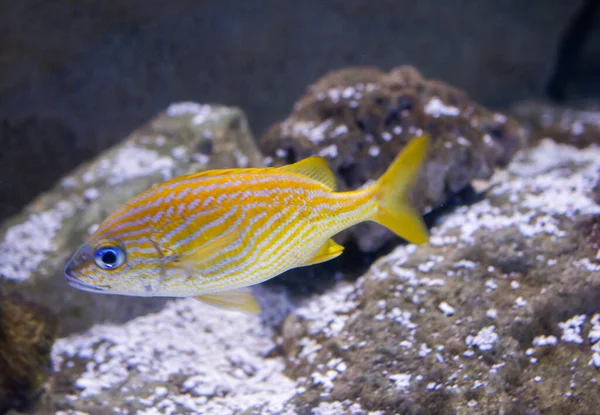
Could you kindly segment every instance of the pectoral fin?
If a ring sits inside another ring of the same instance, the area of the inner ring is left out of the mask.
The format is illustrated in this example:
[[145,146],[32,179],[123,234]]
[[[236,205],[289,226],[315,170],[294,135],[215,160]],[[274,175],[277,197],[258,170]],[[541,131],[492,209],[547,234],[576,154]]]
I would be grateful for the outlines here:
[[261,312],[261,308],[257,300],[248,290],[241,289],[239,290],[225,291],[216,293],[206,294],[194,297],[197,300],[215,307],[226,309],[242,311],[243,312],[256,314]]
[[333,239],[329,239],[319,250],[316,254],[312,259],[305,263],[305,265],[310,265],[319,263],[327,261],[337,257],[343,253],[344,247],[336,243]]
[[216,254],[239,238],[239,232],[234,230],[223,235],[217,237],[206,243],[198,249],[192,250],[183,255],[178,255],[169,265],[170,267],[174,267],[186,270],[187,274],[197,274],[197,270],[206,265],[209,264]]

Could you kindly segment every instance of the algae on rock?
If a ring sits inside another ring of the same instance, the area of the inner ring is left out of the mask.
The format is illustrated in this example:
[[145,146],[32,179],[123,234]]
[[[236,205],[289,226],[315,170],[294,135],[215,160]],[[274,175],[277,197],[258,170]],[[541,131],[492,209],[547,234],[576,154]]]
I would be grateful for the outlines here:
[[173,104],[146,125],[135,131],[121,143],[106,151],[95,159],[77,168],[47,193],[41,195],[16,216],[6,221],[0,229],[0,278],[6,290],[20,292],[24,297],[45,305],[58,315],[62,334],[80,330],[105,320],[122,322],[142,313],[160,308],[166,300],[133,298],[114,296],[100,296],[76,290],[66,284],[63,274],[64,264],[93,228],[120,205],[135,195],[157,183],[176,176],[206,169],[254,166],[261,166],[262,159],[250,131],[244,114],[239,109],[186,102]]

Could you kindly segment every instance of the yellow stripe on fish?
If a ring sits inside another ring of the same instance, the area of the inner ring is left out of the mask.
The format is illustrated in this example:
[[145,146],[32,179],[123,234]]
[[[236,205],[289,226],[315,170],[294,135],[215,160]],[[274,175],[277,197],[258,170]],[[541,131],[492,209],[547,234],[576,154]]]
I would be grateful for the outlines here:
[[340,255],[344,248],[330,238],[347,228],[363,221],[376,221],[410,242],[420,244],[428,241],[428,233],[420,215],[411,205],[409,199],[410,192],[428,151],[430,137],[423,135],[412,140],[378,181],[367,187],[349,192],[336,192],[336,178],[322,157],[313,156],[293,164],[277,168],[250,168],[207,171],[180,177],[155,186],[133,198],[107,218],[73,256],[65,268],[65,275],[71,286],[88,291],[136,296],[193,297],[216,306],[254,312],[261,310],[251,294],[242,288],[263,282],[293,268],[327,261]]

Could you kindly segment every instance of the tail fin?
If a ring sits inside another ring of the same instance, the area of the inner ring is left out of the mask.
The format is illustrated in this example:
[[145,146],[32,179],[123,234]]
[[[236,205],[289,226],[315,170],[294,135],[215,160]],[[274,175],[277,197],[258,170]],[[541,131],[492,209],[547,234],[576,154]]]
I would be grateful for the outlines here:
[[373,220],[389,229],[399,236],[412,243],[421,244],[428,241],[428,231],[419,212],[412,205],[409,199],[410,193],[423,163],[429,147],[429,136],[425,134],[410,141],[404,149],[396,158],[375,185],[378,189],[377,196],[379,203],[378,210]]

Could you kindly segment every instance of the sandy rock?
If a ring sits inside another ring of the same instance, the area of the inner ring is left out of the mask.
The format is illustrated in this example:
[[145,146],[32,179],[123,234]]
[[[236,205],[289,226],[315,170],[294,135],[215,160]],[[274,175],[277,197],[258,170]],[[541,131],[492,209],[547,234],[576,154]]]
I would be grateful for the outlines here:
[[48,306],[59,317],[62,333],[69,333],[89,326],[95,322],[107,320],[124,322],[135,315],[160,308],[164,300],[93,295],[73,289],[66,284],[63,275],[63,267],[70,256],[97,224],[125,201],[154,184],[178,175],[211,168],[259,166],[262,160],[249,130],[244,114],[238,109],[183,102],[171,105],[148,124],[135,131],[127,139],[90,162],[83,165],[61,180],[53,189],[37,198],[18,215],[6,221],[0,229],[0,280],[7,289],[20,292],[27,298]]
[[162,311],[135,319],[123,325],[98,325],[86,332],[58,340],[53,350],[53,361],[56,373],[49,387],[49,396],[38,411],[57,408],[94,413],[147,414],[173,414],[190,413],[227,415],[240,413],[252,408],[265,415],[280,413],[294,393],[295,382],[283,374],[285,362],[281,357],[269,356],[275,348],[273,327],[279,323],[289,308],[284,293],[268,292],[261,296],[263,307],[271,314],[262,318],[214,308],[191,299],[176,300],[168,304]]
[[497,185],[485,200],[472,206],[459,208],[435,225],[429,246],[403,245],[379,260],[355,283],[343,283],[327,294],[310,300],[284,322],[281,342],[290,361],[286,373],[296,379],[301,392],[293,398],[301,413],[310,413],[310,409],[326,403],[359,402],[364,409],[395,413],[477,414],[484,413],[592,413],[596,411],[600,370],[600,259],[598,255],[600,206],[590,196],[600,172],[600,150],[597,146],[580,150],[545,140],[533,150],[523,152],[506,170],[495,175],[491,182]]
[[[470,99],[467,94],[440,81],[424,79],[413,67],[400,66],[387,73],[372,67],[350,68],[329,73],[308,88],[307,93],[297,102],[288,118],[272,126],[259,143],[269,162],[276,166],[293,162],[314,154],[324,156],[337,176],[340,190],[356,189],[369,181],[379,178],[394,158],[412,137],[424,131],[432,135],[433,145],[418,187],[413,196],[417,207],[423,211],[439,206],[475,179],[488,179],[497,167],[505,166],[524,143],[524,130],[513,120],[502,114],[490,112]],[[352,238],[364,252],[374,251],[382,246],[393,237],[392,233],[375,224],[364,223],[338,236],[340,243]]]

